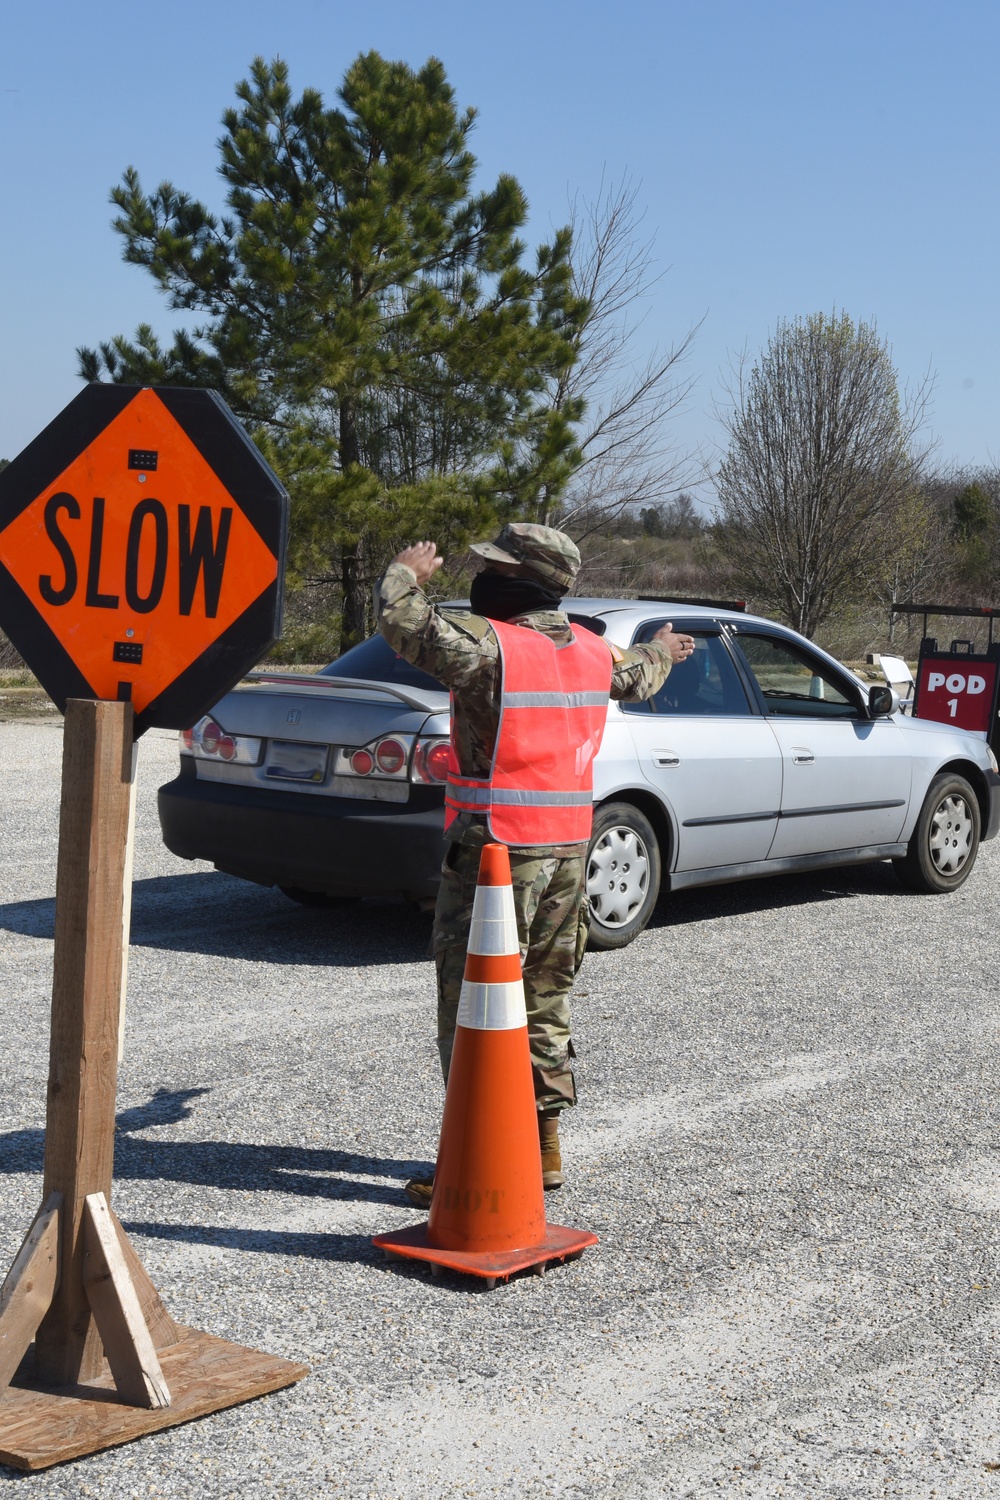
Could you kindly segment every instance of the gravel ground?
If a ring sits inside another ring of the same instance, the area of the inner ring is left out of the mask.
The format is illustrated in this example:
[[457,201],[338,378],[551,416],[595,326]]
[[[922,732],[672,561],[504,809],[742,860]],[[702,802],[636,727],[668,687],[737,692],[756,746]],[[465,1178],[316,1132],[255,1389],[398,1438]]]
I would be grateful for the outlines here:
[[[496,1497],[879,1497],[1000,1497],[997,1294],[1000,1170],[996,1118],[998,848],[986,845],[970,884],[951,898],[903,894],[888,865],[681,894],[661,904],[655,925],[622,954],[587,956],[575,1002],[581,1105],[565,1128],[570,1183],[548,1208],[554,1220],[596,1230],[602,1242],[577,1263],[485,1293],[465,1282],[383,1262],[370,1235],[413,1222],[400,1181],[433,1156],[441,1102],[432,1037],[433,987],[426,918],[401,905],[371,903],[328,914],[297,908],[280,895],[175,859],[159,843],[154,790],[175,772],[175,737],[155,730],[142,741],[126,1055],[120,1074],[115,1206],[177,1320],[311,1365],[312,1374],[290,1390],[32,1477],[0,1468],[10,1500],[26,1497]],[[49,717],[0,725],[0,939],[4,1085],[0,1108],[0,1268],[8,1267],[40,1199],[62,721]]]

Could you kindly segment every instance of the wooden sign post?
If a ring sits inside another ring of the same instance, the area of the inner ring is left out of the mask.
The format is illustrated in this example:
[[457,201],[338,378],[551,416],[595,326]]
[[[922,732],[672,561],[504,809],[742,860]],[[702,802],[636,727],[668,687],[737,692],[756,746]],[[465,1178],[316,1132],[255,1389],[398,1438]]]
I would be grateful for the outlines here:
[[[56,921],[43,1194],[43,1205],[57,1204],[59,1281],[37,1337],[36,1370],[39,1379],[57,1387],[89,1380],[100,1374],[103,1354],[83,1271],[92,1269],[93,1199],[111,1202],[119,1021],[113,999],[120,991],[123,955],[122,916],[131,770],[131,706],[74,699],[67,706],[65,732],[56,897]],[[164,1399],[152,1397],[144,1405],[166,1405]],[[162,1384],[157,1367],[152,1369],[154,1383]]]
[[[154,678],[142,678],[143,649],[102,653],[86,641],[87,607],[107,609],[107,596],[92,588],[63,655],[75,674],[81,658],[97,676],[105,657],[131,674],[115,700],[63,696],[65,727],[57,880],[52,1013],[42,1206],[0,1291],[0,1461],[31,1471],[102,1449],[287,1386],[307,1373],[306,1367],[174,1324],[111,1207],[117,1073],[130,877],[128,866],[137,709],[161,723],[164,713],[195,717],[211,704],[210,673],[191,652],[192,628],[176,669],[195,694],[194,700],[170,678],[169,604],[158,622],[138,617]],[[10,567],[21,579],[14,615],[0,618],[13,639],[43,635],[25,613],[35,579],[51,584],[50,558],[13,543],[4,528],[29,513],[40,463],[52,466],[51,435],[55,424],[13,464],[14,486],[0,484],[0,572]],[[60,483],[57,469],[37,495],[45,534],[65,569],[62,587],[48,592],[65,595],[78,562],[51,518],[82,508]],[[225,673],[242,672],[260,657],[261,609],[244,640],[232,626],[241,601],[234,587],[225,629]],[[149,603],[148,580],[166,565],[158,552],[144,559],[143,527],[129,517],[133,603]],[[141,401],[133,413],[134,428],[119,435],[150,466],[159,454],[137,443],[149,433],[149,403]],[[216,549],[211,595],[206,582],[204,616],[211,620],[225,597],[226,557]],[[90,488],[100,485],[101,527],[111,483],[89,460],[87,451],[75,459]],[[280,592],[263,577],[273,600],[267,631],[274,637]],[[127,609],[112,630],[134,640]],[[211,552],[209,522],[202,529],[202,558]],[[254,554],[259,579],[264,572],[258,531]],[[205,444],[218,461],[218,428]],[[181,509],[192,500],[183,490],[172,498]],[[279,500],[284,524],[283,492],[265,469]],[[158,547],[164,530],[158,525],[150,544]],[[280,548],[270,552],[277,571]],[[230,565],[241,568],[238,548]]]

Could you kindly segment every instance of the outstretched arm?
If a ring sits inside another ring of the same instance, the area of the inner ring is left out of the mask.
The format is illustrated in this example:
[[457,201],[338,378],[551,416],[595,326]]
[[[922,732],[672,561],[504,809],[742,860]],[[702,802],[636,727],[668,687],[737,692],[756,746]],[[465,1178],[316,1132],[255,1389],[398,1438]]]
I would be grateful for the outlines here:
[[675,633],[669,623],[659,629],[649,642],[637,644],[630,649],[622,652],[613,669],[611,691],[612,700],[639,701],[652,697],[663,686],[673,665],[687,659],[694,651],[694,640],[690,635]]

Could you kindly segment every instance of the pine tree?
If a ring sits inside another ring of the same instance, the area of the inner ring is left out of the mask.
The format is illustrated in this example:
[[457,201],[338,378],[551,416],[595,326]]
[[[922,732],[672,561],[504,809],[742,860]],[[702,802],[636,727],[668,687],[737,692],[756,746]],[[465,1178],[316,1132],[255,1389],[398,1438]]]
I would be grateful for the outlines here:
[[224,118],[220,171],[228,186],[226,215],[218,216],[167,182],[148,194],[131,166],[112,195],[126,260],[151,272],[173,308],[203,315],[194,333],[178,332],[165,350],[148,326],[78,354],[83,378],[213,386],[248,425],[292,493],[292,581],[340,579],[343,601],[342,643],[351,644],[364,633],[368,584],[398,540],[430,534],[453,551],[498,520],[533,516],[559,494],[581,459],[573,434],[583,403],[553,403],[549,393],[573,361],[589,305],[573,288],[570,230],[562,230],[526,264],[524,195],[512,176],[502,175],[491,190],[474,194],[475,159],[468,146],[476,111],[459,112],[441,63],[432,58],[418,72],[369,52],[351,64],[332,109],[314,88],[293,99],[285,63],[257,58]]

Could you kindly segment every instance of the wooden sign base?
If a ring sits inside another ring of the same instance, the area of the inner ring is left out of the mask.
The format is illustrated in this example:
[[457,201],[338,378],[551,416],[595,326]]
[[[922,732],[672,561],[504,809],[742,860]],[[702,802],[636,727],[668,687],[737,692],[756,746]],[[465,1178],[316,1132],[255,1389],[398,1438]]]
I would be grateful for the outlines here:
[[0,1291],[0,1462],[31,1471],[125,1442],[293,1384],[308,1368],[175,1325],[110,1206],[123,960],[123,931],[132,757],[132,709],[128,704],[72,699],[66,707],[43,1204]]
[[181,1424],[289,1386],[308,1374],[308,1367],[241,1346],[186,1327],[176,1326],[177,1341],[157,1351],[164,1380],[173,1394],[169,1405],[151,1409],[123,1404],[109,1371],[88,1384],[66,1387],[57,1392],[38,1388],[25,1371],[0,1399],[0,1463],[31,1472],[132,1441],[153,1432]]

